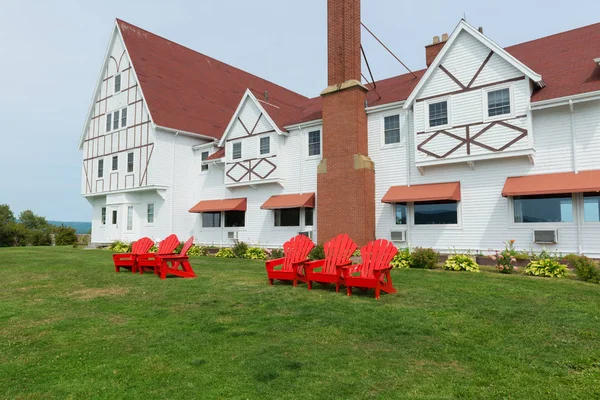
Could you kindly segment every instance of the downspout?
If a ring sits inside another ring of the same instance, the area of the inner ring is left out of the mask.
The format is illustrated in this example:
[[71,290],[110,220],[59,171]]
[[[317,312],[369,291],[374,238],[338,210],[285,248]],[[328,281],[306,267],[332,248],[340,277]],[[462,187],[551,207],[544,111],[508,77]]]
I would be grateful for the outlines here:
[[172,218],[171,216],[170,232],[174,234],[173,228],[174,224],[173,223],[174,217],[175,211],[174,213],[175,205],[175,181],[176,183],[175,176],[175,168],[176,156],[175,147],[176,139],[179,134],[178,130],[174,135],[173,140],[173,153],[172,172],[172,176],[171,195],[172,199],[171,210]]
[[[569,106],[571,117],[571,129],[572,149],[573,167],[575,174],[579,174],[578,173],[577,150],[576,149],[577,144],[576,133],[576,125],[575,120],[574,105],[573,100],[569,100]],[[578,211],[575,216],[576,217],[577,233],[577,239],[578,253],[582,255],[581,232],[581,224],[582,216],[580,210],[582,210],[582,206],[574,208]],[[582,205],[581,195],[578,195],[577,199],[576,204]]]
[[[407,124],[409,127],[410,125],[411,114],[412,115],[413,121],[413,130],[412,135],[407,135],[406,145],[405,149],[406,155],[406,172],[407,186],[410,187],[411,185],[410,157],[411,151],[411,139],[416,139],[416,125],[414,119],[414,105],[412,108],[412,113],[405,109]],[[411,243],[410,226],[411,225],[410,216],[412,213],[410,212],[408,202],[406,208],[406,227],[406,242],[409,248],[411,247]]]

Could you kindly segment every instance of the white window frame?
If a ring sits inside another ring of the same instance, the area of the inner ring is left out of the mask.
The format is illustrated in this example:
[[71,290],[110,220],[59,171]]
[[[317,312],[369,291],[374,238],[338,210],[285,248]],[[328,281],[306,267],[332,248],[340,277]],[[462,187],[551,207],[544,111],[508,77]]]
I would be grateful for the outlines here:
[[[463,230],[462,217],[462,204],[463,200],[458,200],[460,201],[456,201],[457,205],[457,224],[415,224],[414,207],[415,203],[413,202],[407,204],[407,225],[409,225],[411,230],[414,229],[418,230],[421,229],[439,230],[441,228],[448,230]],[[395,211],[394,213],[394,221],[395,219]]]
[[[399,110],[395,110],[397,111],[392,111],[381,114],[380,119],[380,140],[382,149],[387,148],[400,147],[404,145],[405,143],[403,128],[402,128],[404,120],[406,117],[405,113]],[[396,143],[392,143],[386,144],[385,141],[385,118],[387,117],[396,116],[396,114],[399,118],[400,141]]]
[[210,150],[206,149],[208,150],[202,150],[200,153],[201,164],[201,168],[200,172],[201,174],[205,174],[208,173],[209,169],[209,165],[204,163],[205,159],[202,159],[203,154],[207,153],[206,154],[207,159],[210,155]]
[[[114,75],[113,90],[115,94],[120,93],[122,90],[123,79],[122,78],[121,73],[119,73]],[[117,77],[119,77],[119,90],[116,89],[116,85]]]
[[[312,128],[306,129],[305,134],[304,145],[306,149],[307,159],[320,159],[322,158],[323,150],[323,134],[322,127],[318,127],[320,128]],[[319,133],[319,146],[320,146],[319,150],[319,154],[313,155],[309,155],[309,133],[314,132],[315,132],[318,131]]]
[[[270,135],[266,135],[262,136],[259,136],[258,139],[258,152],[257,150],[258,157],[267,157],[271,155],[272,155],[273,151],[272,150],[272,143],[273,141]],[[261,142],[263,138],[267,138],[269,141],[269,151],[266,153],[261,153]]]
[[[521,229],[530,229],[528,230],[537,229],[552,229],[551,226],[566,227],[572,227],[576,226],[580,214],[577,200],[578,195],[571,193],[572,202],[573,222],[537,222],[533,223],[515,222],[514,207],[514,197],[507,198],[508,203],[507,210],[508,210],[509,226],[510,228]],[[560,193],[555,195],[560,196]]]
[[392,217],[393,225],[394,227],[403,228],[407,228],[410,223],[409,210],[409,204],[407,203],[405,204],[406,210],[406,223],[404,224],[397,224],[396,221],[396,207],[398,204],[402,205],[405,203],[392,203]]
[[[575,197],[577,200],[577,206],[581,211],[580,216],[582,224],[583,224],[591,226],[598,226],[600,223],[600,221],[585,221],[585,193],[580,193],[582,194],[576,194]],[[575,214],[575,202],[573,203],[574,207],[574,214]],[[600,196],[600,193],[598,193],[598,196]],[[574,219],[575,219],[575,215],[574,215]]]
[[[104,178],[104,171],[105,163],[103,158],[99,159],[98,160],[98,164],[97,177],[98,179],[103,178]],[[100,168],[100,163],[102,166],[102,168]],[[102,174],[100,174],[100,171],[102,171]]]
[[[275,222],[276,220],[276,212],[279,211],[286,210],[289,208],[283,209],[275,209],[271,211],[272,225],[275,230],[301,230],[304,225],[304,215],[303,208],[301,207],[292,207],[295,208],[299,208],[299,218],[298,225],[290,226],[277,226]],[[313,218],[313,225],[314,223],[314,216]]]
[[134,208],[132,205],[128,205],[127,208],[126,218],[126,222],[125,227],[126,225],[126,231],[129,232],[133,231],[133,227],[134,223],[133,224],[134,214]]
[[[128,111],[126,106],[120,110],[119,122],[120,120],[120,128],[123,128],[127,126]],[[123,121],[123,114],[125,114],[125,121]]]
[[[121,120],[120,119],[120,110],[116,110],[112,112],[113,119],[112,130],[114,131],[119,129]],[[115,125],[115,116],[117,117],[116,120],[116,128]]]
[[[231,143],[231,159],[234,160],[243,160],[243,144],[241,140],[238,141],[232,142]],[[236,158],[234,152],[234,146],[237,144],[241,145],[240,146],[240,156]]]
[[[214,230],[219,229],[219,230],[224,229],[224,212],[220,211],[218,212],[207,212],[211,214],[216,213],[220,214],[219,215],[219,222],[220,222],[219,226],[215,226],[205,227],[203,224],[203,214],[205,213],[200,213],[200,226],[202,230],[206,229],[210,230]],[[227,228],[230,229],[234,229],[232,228]]]
[[[105,125],[105,132],[108,133],[112,131],[113,123],[113,118],[112,113],[106,113],[105,118],[106,116]],[[106,122],[109,122],[107,125]],[[106,129],[107,128],[109,129]]]
[[[108,211],[106,206],[102,206],[104,207],[101,207],[101,212],[100,225],[101,227],[105,227],[106,226],[107,212]],[[104,210],[104,214],[103,212]]]
[[[444,96],[446,97],[441,97],[424,101],[424,124],[426,132],[433,132],[445,129],[452,128],[452,96]],[[429,111],[429,105],[443,102],[447,102],[447,117],[448,123],[445,125],[441,125],[432,127],[430,126]]]
[[[135,155],[133,151],[131,151],[127,153],[127,173],[133,173],[135,168]],[[129,169],[130,165],[130,155],[131,157],[131,170]]]
[[[118,155],[113,155],[111,159],[111,172],[116,171],[118,171],[119,167],[119,159]],[[114,160],[116,157],[117,163],[116,168],[114,168]]]
[[[515,118],[516,113],[515,110],[514,83],[509,83],[482,89],[482,122],[490,122],[500,120]],[[494,116],[489,117],[488,102],[488,93],[496,91],[502,90],[505,89],[509,89],[510,109],[510,113]]]
[[[147,203],[146,206],[146,225],[149,226],[154,226],[156,218],[156,207],[155,203],[151,202],[153,203]],[[149,208],[152,204],[152,217],[153,219],[151,223],[148,218],[150,214],[149,212]]]

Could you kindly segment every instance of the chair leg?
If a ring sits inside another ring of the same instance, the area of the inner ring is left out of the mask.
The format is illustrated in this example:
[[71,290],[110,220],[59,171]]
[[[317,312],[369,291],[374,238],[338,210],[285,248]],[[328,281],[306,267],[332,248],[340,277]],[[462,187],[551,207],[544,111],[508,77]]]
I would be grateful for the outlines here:
[[352,294],[352,288],[351,286],[347,286],[347,296],[351,296]]
[[339,293],[340,291],[340,284],[338,281],[336,284],[336,293]]
[[312,281],[308,280],[307,283],[308,290],[312,290]]
[[375,297],[378,301],[380,297],[380,289],[378,286],[375,290]]
[[297,279],[294,279],[293,282],[293,287],[297,287]]
[[269,284],[272,285],[273,285],[273,281],[275,280],[271,279],[267,279],[269,280]]

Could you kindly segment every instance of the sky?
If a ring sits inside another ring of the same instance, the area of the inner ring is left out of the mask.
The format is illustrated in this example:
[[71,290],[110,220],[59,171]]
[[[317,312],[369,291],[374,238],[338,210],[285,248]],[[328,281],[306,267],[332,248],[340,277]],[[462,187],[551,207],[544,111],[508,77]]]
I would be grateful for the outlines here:
[[[52,220],[73,221],[91,221],[91,206],[81,195],[81,176],[82,154],[77,148],[115,18],[119,18],[193,49],[310,97],[316,97],[326,86],[326,0],[283,1],[279,0],[194,0],[62,1],[0,0],[0,204],[9,204],[15,213],[29,209]],[[486,35],[503,47],[594,23],[600,22],[600,2],[593,0],[547,1],[541,7],[537,1],[523,0],[486,1],[476,0],[437,1],[362,0],[362,21],[412,70],[425,68],[425,45],[431,43],[433,36],[451,32],[463,16],[474,27],[482,26]],[[363,30],[362,42],[376,80],[405,73],[405,69]]]

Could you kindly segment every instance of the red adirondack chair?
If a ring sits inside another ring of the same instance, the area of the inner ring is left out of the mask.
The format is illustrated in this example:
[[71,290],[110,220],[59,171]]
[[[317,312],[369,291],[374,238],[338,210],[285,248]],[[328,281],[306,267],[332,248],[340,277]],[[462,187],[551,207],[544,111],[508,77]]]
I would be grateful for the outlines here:
[[194,237],[192,235],[182,248],[180,254],[164,255],[157,255],[158,261],[155,273],[160,274],[160,278],[164,280],[167,274],[187,278],[195,278],[196,276],[191,266],[187,253],[193,244]]
[[[314,247],[314,243],[305,235],[297,235],[284,244],[283,248],[285,256],[282,258],[266,261],[266,268],[270,285],[273,285],[274,279],[285,281],[293,281],[293,286],[297,286],[297,281],[301,281],[306,282],[306,277],[303,272],[303,264],[308,261],[307,256]],[[282,268],[275,269],[277,266]]]
[[158,261],[158,255],[166,255],[173,254],[174,251],[180,243],[179,240],[175,234],[172,234],[160,242],[156,253],[148,253],[138,256],[138,267],[140,274],[143,274],[144,270],[150,270],[154,271],[157,265]]
[[375,298],[379,299],[381,290],[387,293],[396,293],[396,289],[393,286],[390,272],[392,268],[390,263],[399,250],[390,242],[384,239],[380,239],[371,242],[361,248],[362,264],[343,268],[343,277],[347,290],[348,297],[352,295],[352,287],[357,287],[364,290],[371,288],[375,288]]
[[138,272],[138,267],[137,260],[139,255],[147,253],[154,243],[150,238],[146,237],[140,239],[133,243],[131,253],[127,253],[113,254],[113,259],[115,267],[115,272],[120,272],[120,268],[124,268],[129,269],[133,272]]
[[332,283],[336,284],[336,292],[339,292],[340,284],[343,280],[342,275],[342,268],[352,264],[350,258],[358,246],[347,234],[340,234],[324,244],[325,259],[304,263],[304,268],[307,278],[308,290],[312,290],[312,283],[317,282],[323,284],[327,284]]

